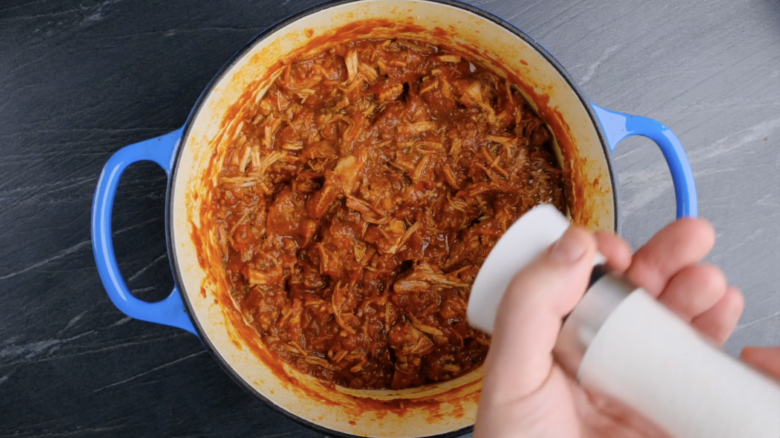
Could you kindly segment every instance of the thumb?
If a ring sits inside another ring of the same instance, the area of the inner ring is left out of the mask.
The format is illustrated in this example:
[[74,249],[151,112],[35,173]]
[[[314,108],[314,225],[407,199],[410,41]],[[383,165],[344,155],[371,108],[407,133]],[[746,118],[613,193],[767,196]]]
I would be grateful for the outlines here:
[[563,317],[572,311],[585,292],[592,268],[597,247],[595,236],[584,228],[570,227],[561,238],[536,260],[517,274],[510,284],[501,302],[497,315],[490,349],[484,368],[484,392],[490,393],[496,402],[516,400],[533,392],[543,384],[550,373],[553,362],[552,351],[561,327]]

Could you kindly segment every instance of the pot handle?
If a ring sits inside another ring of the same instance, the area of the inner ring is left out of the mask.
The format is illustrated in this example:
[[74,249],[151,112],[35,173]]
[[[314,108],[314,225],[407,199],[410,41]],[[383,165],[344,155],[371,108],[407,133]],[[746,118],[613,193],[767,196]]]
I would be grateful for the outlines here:
[[619,142],[629,137],[637,135],[647,137],[658,145],[662,152],[670,169],[675,191],[678,218],[687,217],[696,217],[698,213],[698,205],[696,188],[692,170],[685,152],[678,138],[667,126],[653,119],[611,111],[590,103],[597,115],[606,135],[612,153]]
[[153,161],[162,167],[170,179],[173,154],[179,144],[183,132],[181,128],[162,136],[126,146],[114,154],[105,165],[98,182],[93,204],[91,229],[94,254],[99,274],[109,297],[118,309],[132,318],[177,327],[198,335],[188,315],[177,286],[174,287],[170,295],[162,301],[151,303],[137,299],[132,295],[121,274],[114,252],[111,227],[113,205],[120,177],[128,166],[139,161]]

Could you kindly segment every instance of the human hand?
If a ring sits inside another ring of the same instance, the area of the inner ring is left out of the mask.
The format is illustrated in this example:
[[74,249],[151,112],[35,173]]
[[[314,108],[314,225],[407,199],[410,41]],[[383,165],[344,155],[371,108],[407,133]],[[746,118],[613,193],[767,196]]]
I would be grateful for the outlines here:
[[[636,414],[599,395],[588,392],[576,384],[554,360],[552,353],[564,316],[572,311],[584,294],[597,250],[606,256],[611,270],[644,289],[718,345],[722,345],[734,329],[743,308],[743,297],[737,289],[728,285],[722,272],[717,267],[699,263],[714,245],[714,231],[706,221],[684,218],[664,228],[633,256],[627,243],[615,235],[603,233],[595,236],[583,228],[573,227],[542,256],[514,278],[503,299],[497,315],[490,351],[485,363],[483,387],[475,429],[475,438],[529,437],[580,438],[646,438],[667,437],[665,433]],[[747,349],[743,354],[746,360],[758,366],[772,364],[779,369],[780,350]]]

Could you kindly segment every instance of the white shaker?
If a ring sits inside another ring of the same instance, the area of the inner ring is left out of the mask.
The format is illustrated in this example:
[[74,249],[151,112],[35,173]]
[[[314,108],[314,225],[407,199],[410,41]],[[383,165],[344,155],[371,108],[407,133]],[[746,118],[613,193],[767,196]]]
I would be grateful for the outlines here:
[[[557,360],[583,387],[611,397],[643,415],[676,438],[780,438],[780,387],[776,381],[716,348],[686,323],[644,291],[596,266],[589,288],[581,301],[565,320],[554,351]],[[513,275],[540,255],[565,232],[570,223],[554,207],[546,205],[535,208],[519,219],[498,242],[483,265],[473,285],[468,311],[469,322],[477,328],[491,334],[500,301]],[[597,265],[603,263],[603,257],[598,256]]]

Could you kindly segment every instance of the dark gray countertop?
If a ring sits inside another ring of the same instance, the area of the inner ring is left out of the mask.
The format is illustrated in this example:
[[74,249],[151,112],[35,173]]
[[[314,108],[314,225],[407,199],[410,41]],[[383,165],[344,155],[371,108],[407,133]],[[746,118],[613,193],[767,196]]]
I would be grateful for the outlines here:
[[[179,128],[203,88],[229,57],[269,24],[315,3],[301,0],[196,2],[184,1],[5,0],[0,7],[0,337],[0,437],[175,436],[320,437],[271,410],[233,383],[195,337],[180,330],[127,319],[109,301],[98,278],[92,254],[89,227],[92,196],[103,164],[120,147]],[[734,354],[747,344],[780,344],[780,10],[778,0],[657,0],[620,0],[595,2],[484,0],[473,3],[503,17],[536,38],[563,63],[593,101],[608,108],[656,118],[674,129],[687,149],[699,188],[700,214],[715,223],[719,240],[711,257],[746,294],[746,311],[727,349]],[[149,163],[133,166],[123,177],[113,220],[115,243],[121,268],[135,294],[150,301],[166,296],[173,284],[166,256],[164,221],[165,174]],[[671,180],[660,152],[649,141],[633,138],[620,145],[615,160],[622,186],[623,234],[636,248],[675,216]]]

